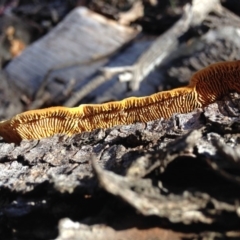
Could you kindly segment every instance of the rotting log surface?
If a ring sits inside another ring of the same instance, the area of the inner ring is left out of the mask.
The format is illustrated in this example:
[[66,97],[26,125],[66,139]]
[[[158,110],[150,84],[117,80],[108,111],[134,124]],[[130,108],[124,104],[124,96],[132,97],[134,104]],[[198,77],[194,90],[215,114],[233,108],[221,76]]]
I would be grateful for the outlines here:
[[[239,135],[240,131],[238,107],[239,95],[234,105],[226,98],[226,107],[222,102],[212,104],[203,110],[175,116],[169,120],[160,120],[145,124],[137,124],[80,134],[71,137],[56,136],[38,141],[24,141],[18,146],[0,141],[0,182],[1,186],[0,203],[0,239],[7,239],[105,239],[204,239],[239,239]],[[204,50],[199,51],[199,55],[192,56],[184,70],[198,70],[212,62],[239,59],[239,48],[230,41],[224,41],[223,45],[215,40],[215,48],[204,46]],[[159,86],[158,76],[150,79],[157,79],[155,86]],[[181,69],[176,72],[179,81]],[[222,29],[223,24],[218,24]],[[229,37],[235,36],[229,33]],[[8,98],[11,103],[12,97]]]
[[239,138],[240,130],[238,106],[240,102],[240,96],[235,94],[232,101],[218,102],[210,105],[202,111],[197,110],[188,114],[176,114],[169,120],[157,120],[146,124],[140,123],[132,125],[114,127],[105,131],[101,130],[71,136],[56,136],[42,140],[24,141],[18,146],[1,142],[0,146],[1,218],[0,238],[5,239],[15,237],[19,239],[33,238],[44,239],[54,238],[63,239],[79,238],[83,236],[87,239],[110,239],[115,235],[125,239],[133,239],[138,235],[145,239],[163,234],[173,239],[200,237],[218,236],[222,237],[238,233],[240,221],[239,209],[235,202],[239,199],[240,180],[238,176],[240,172],[239,155]]

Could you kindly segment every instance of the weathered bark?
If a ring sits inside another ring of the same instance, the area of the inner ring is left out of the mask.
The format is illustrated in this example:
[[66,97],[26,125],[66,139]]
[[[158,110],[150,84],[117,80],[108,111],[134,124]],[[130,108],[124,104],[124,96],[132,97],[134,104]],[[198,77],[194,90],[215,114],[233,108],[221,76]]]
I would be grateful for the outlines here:
[[[238,202],[240,197],[240,165],[239,147],[240,126],[239,115],[240,94],[232,94],[231,97],[208,106],[204,109],[198,109],[187,114],[176,114],[168,120],[162,119],[145,124],[137,123],[126,126],[117,126],[110,129],[101,129],[88,133],[77,134],[71,137],[57,136],[37,141],[24,141],[19,145],[9,144],[0,139],[0,239],[98,239],[187,239],[240,238],[240,211]],[[214,29],[201,32],[203,36],[188,42],[188,46],[181,46],[165,64],[142,82],[139,95],[150,94],[157,90],[162,79],[169,79],[170,74],[175,82],[166,83],[173,86],[190,79],[193,72],[216,61],[240,59],[237,23],[224,18],[220,13],[214,13],[197,29],[204,30],[207,25]],[[100,88],[91,93],[95,102],[105,99],[116,99],[127,95],[125,86],[120,89],[120,83],[115,79],[115,85],[105,94]],[[8,95],[8,91],[3,91],[5,95],[1,95],[1,117],[9,118],[11,108],[20,103],[13,93]],[[136,43],[128,52],[127,56],[140,53]],[[223,25],[232,25],[229,30],[223,29]],[[3,86],[13,92],[4,81]],[[222,29],[216,28],[218,24]],[[123,57],[129,61],[128,57]]]
[[[110,234],[105,239],[111,239],[112,231],[116,231],[122,236],[132,236],[126,229],[142,226],[141,234],[145,233],[146,237],[155,233],[142,229],[158,227],[158,232],[163,226],[174,230],[178,225],[177,232],[182,232],[194,225],[196,229],[182,235],[186,237],[196,236],[198,231],[207,225],[209,230],[209,234],[226,234],[230,231],[237,231],[240,221],[238,208],[235,203],[239,197],[239,189],[240,181],[238,176],[240,172],[239,163],[239,113],[237,107],[240,102],[240,95],[233,96],[233,102],[219,102],[210,105],[202,111],[198,110],[188,114],[177,114],[169,120],[160,120],[143,124],[138,123],[127,126],[117,126],[113,128],[75,135],[72,137],[56,136],[38,141],[24,141],[18,146],[1,142],[0,149],[1,213],[1,236],[14,236],[18,238],[37,237],[41,239],[52,238],[59,236],[58,239],[69,239],[69,236],[81,239],[82,234],[86,234],[86,239],[103,239],[88,232],[88,224],[94,224],[92,229],[98,229],[100,224],[106,224],[102,231]],[[61,221],[59,235],[56,228],[59,220],[66,217],[72,219],[73,223],[66,219]],[[119,227],[125,229],[122,233],[117,231]],[[128,218],[124,224],[117,222]],[[79,221],[81,225],[74,226],[75,221]],[[139,221],[133,221],[139,213]],[[139,232],[132,232],[133,236],[138,236]],[[177,240],[182,234],[175,233]],[[198,235],[207,234],[200,231]],[[11,229],[17,230],[12,234]],[[66,221],[70,224],[66,228]],[[25,228],[30,223],[31,227]]]

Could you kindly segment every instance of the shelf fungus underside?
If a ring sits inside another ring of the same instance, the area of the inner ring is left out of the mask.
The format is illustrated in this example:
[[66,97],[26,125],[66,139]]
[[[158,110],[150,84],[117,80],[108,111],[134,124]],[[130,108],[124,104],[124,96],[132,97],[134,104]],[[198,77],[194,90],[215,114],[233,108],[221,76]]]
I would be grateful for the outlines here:
[[174,113],[188,113],[196,108],[203,107],[219,99],[223,96],[233,91],[240,92],[240,61],[234,61],[232,62],[222,62],[213,64],[195,73],[192,77],[189,86],[178,88],[169,91],[165,91],[144,97],[131,97],[123,100],[101,104],[84,104],[74,108],[60,107],[54,107],[43,109],[29,111],[19,114],[8,120],[0,122],[0,135],[8,142],[18,143],[23,139],[39,139],[51,136],[58,133],[70,135],[86,131],[90,131],[99,128],[106,128],[117,125],[130,124],[138,122],[146,122],[162,118],[168,118]]

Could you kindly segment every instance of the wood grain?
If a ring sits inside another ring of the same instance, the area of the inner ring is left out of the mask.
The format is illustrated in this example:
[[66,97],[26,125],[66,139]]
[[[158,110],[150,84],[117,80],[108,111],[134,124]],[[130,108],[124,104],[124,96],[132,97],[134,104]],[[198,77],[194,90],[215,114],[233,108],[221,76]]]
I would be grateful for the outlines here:
[[0,122],[0,134],[6,141],[11,142],[18,143],[23,139],[39,139],[51,136],[58,133],[70,135],[86,131],[91,131],[98,128],[106,128],[117,125],[130,124],[138,122],[146,122],[162,118],[168,118],[174,113],[188,113],[196,108],[203,107],[219,99],[223,96],[233,91],[240,92],[240,61],[235,61],[231,62],[222,62],[213,64],[195,73],[192,77],[189,86],[178,88],[169,91],[165,91],[144,97],[131,97],[123,100],[101,104],[84,104],[74,108],[60,107],[53,107],[44,109],[28,111],[17,115],[11,119]]

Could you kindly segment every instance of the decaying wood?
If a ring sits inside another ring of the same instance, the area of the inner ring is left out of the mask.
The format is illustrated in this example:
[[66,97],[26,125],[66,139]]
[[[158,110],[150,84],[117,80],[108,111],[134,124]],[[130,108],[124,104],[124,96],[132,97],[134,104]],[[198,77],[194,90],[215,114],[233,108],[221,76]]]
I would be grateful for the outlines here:
[[[240,107],[240,94],[231,94],[222,101],[218,101],[201,109],[197,109],[186,114],[175,114],[169,119],[161,119],[150,122],[121,126],[116,126],[106,130],[100,129],[71,136],[59,135],[40,140],[22,141],[19,145],[9,144],[0,139],[0,239],[78,239],[95,240],[120,238],[129,240],[136,239],[240,239],[239,180],[240,169],[239,165]],[[239,53],[238,29],[225,30],[221,25],[221,29],[212,29],[198,41],[203,48],[190,52],[191,42],[183,51],[189,55],[175,60],[165,65],[166,71],[174,69],[178,80],[181,80],[181,68],[187,69],[190,75],[197,70],[219,60],[229,61],[238,59]],[[156,85],[160,86],[157,77]],[[209,38],[213,41],[208,45]]]
[[[190,230],[185,237],[199,236],[204,233],[207,237],[215,232],[216,236],[231,235],[230,231],[238,234],[240,220],[238,207],[235,203],[239,196],[239,184],[235,184],[229,177],[236,178],[240,170],[235,167],[238,163],[239,133],[240,135],[238,103],[240,105],[240,95],[234,94],[231,102],[218,102],[210,105],[202,111],[197,110],[187,114],[178,114],[167,120],[162,119],[144,124],[140,123],[126,126],[118,126],[105,131],[101,130],[75,135],[71,137],[57,135],[50,138],[31,141],[24,141],[18,146],[0,142],[0,181],[2,190],[1,201],[6,203],[2,207],[5,216],[9,219],[7,223],[0,219],[2,228],[8,224],[8,228],[17,229],[13,236],[25,238],[30,235],[36,234],[44,228],[43,238],[56,238],[59,233],[50,231],[63,216],[77,220],[72,220],[67,227],[62,220],[59,226],[60,232],[59,239],[69,236],[75,237],[87,233],[87,239],[93,239],[87,230],[89,223],[96,231],[102,223],[102,230],[108,232],[110,227],[109,239],[111,239],[111,231],[117,231],[119,221],[123,216],[128,217],[126,228],[121,234],[130,234],[127,229],[133,227],[141,227],[143,235],[150,236],[154,233],[145,229],[150,229],[173,226],[178,223],[183,224],[176,232],[184,232],[185,224],[189,230],[193,223],[197,232]],[[219,141],[236,149],[230,152],[227,147],[219,151],[215,141]],[[208,225],[208,232],[199,233],[199,229],[203,229],[203,224]],[[216,168],[210,167],[216,160],[220,165]],[[235,114],[232,118],[228,113],[229,109]],[[31,220],[31,229],[25,227]],[[21,223],[15,222],[16,214]],[[5,229],[1,234],[7,234],[9,230]],[[33,221],[32,216],[37,217],[37,221]],[[224,175],[221,171],[227,172],[228,176]],[[163,225],[162,218],[167,220]],[[223,129],[229,129],[224,134]],[[222,128],[218,128],[221,121]],[[222,159],[223,164],[217,160]],[[133,236],[138,236],[136,231]]]
[[[190,26],[192,27],[196,26],[201,23],[212,10],[219,8],[219,0],[209,1],[194,0],[191,7],[187,4],[185,7],[184,13],[181,19],[170,29],[165,33],[155,40],[148,50],[142,54],[134,65],[130,69],[131,73],[128,77],[127,81],[130,81],[130,86],[131,90],[138,90],[140,83],[154,68],[156,66],[163,62],[167,57],[169,57],[179,44],[179,38],[185,33],[189,30]],[[122,68],[117,68],[107,71],[130,71],[128,66],[125,70],[123,66]],[[119,79],[125,79],[124,74]]]
[[[104,78],[102,78],[106,80],[106,76],[111,76],[107,78],[110,80],[112,76],[122,72],[126,72],[119,77],[121,81],[125,81],[125,76],[130,74],[131,81],[130,86],[131,90],[137,90],[142,79],[148,75],[150,71],[164,59],[169,53],[169,52],[175,48],[178,42],[178,38],[185,33],[188,29],[190,25],[192,14],[192,10],[188,4],[185,8],[184,14],[181,19],[169,30],[155,41],[146,52],[141,55],[137,61],[133,66],[115,67],[105,67],[102,69]],[[64,105],[69,107],[74,106],[84,97],[90,92],[84,88],[78,91],[71,97],[66,101]],[[96,80],[94,78],[94,88],[97,88],[103,81],[97,81],[97,84],[95,84]],[[93,86],[92,82],[91,82],[85,86],[89,89],[88,85]],[[93,87],[89,88],[92,89]]]
[[129,87],[133,91],[139,90],[140,83],[155,67],[159,65],[167,58],[169,58],[179,45],[179,38],[185,33],[192,27],[199,25],[207,16],[210,12],[214,10],[216,11],[221,8],[218,0],[210,1],[201,1],[197,0],[193,2],[192,8],[186,4],[183,16],[174,25],[174,26],[165,33],[158,37],[145,52],[140,55],[140,56],[132,66],[114,67],[104,67],[102,75],[98,76],[83,88],[76,92],[66,101],[64,105],[70,107],[74,106],[81,100],[91,92],[89,91],[101,85],[105,81],[110,80],[112,76],[120,73],[119,77],[120,81],[130,81]]
[[[70,79],[84,79],[94,73],[98,69],[105,64],[108,58],[102,58],[101,61],[94,61],[95,59],[104,55],[106,56],[114,52],[127,42],[134,38],[138,34],[138,30],[126,26],[122,26],[113,21],[82,7],[75,9],[56,27],[48,34],[34,43],[23,52],[22,55],[12,61],[5,70],[9,76],[10,80],[16,84],[20,90],[30,97],[34,96],[40,86],[45,74],[50,70],[62,66],[67,66],[61,71],[57,71],[51,74],[56,78],[65,79],[65,83]],[[92,64],[86,64],[81,67],[77,63],[91,62],[93,60]],[[56,94],[56,86],[55,91],[51,91],[52,95]],[[75,67],[73,72],[74,65]]]
[[[185,46],[181,46],[180,49],[173,48],[173,52],[169,52],[172,54],[167,54],[171,61],[168,58],[167,64],[163,62],[162,66],[160,66],[160,74],[156,74],[152,76],[149,76],[145,84],[140,91],[144,96],[146,86],[159,84],[162,80],[151,80],[154,78],[161,78],[161,72],[165,72],[166,68],[171,70],[172,65],[174,65],[173,61],[174,59],[177,65],[184,65],[179,70],[174,68],[170,75],[175,77],[170,85],[175,86],[181,82],[188,83],[191,76],[194,72],[215,62],[222,61],[235,60],[239,59],[239,42],[238,40],[239,36],[237,27],[240,19],[226,9],[217,4],[213,7],[209,1],[204,7],[204,2],[199,4],[203,4],[203,9],[210,11],[211,8],[216,15],[214,18],[206,14],[204,25],[211,25],[214,29],[210,30],[207,34],[198,39],[194,39],[192,42],[188,42]],[[111,79],[111,76],[122,71],[132,72],[133,68],[132,66],[124,67],[119,67],[117,68],[113,66],[108,66],[104,68],[105,70],[103,74],[96,77],[96,82],[91,82],[75,93],[72,97],[68,99],[64,105],[69,107],[74,105],[89,94],[106,81]],[[154,56],[161,58],[161,54],[158,53],[166,43],[166,41],[161,40],[165,35],[163,33],[148,50],[145,50],[145,53],[139,57],[139,61],[145,55],[149,56],[150,62],[154,59]],[[168,74],[164,79],[168,85],[171,80]],[[138,67],[140,73],[144,67]],[[168,37],[172,41],[176,37]],[[190,27],[194,27],[194,23],[191,23]],[[129,59],[129,54],[124,57]],[[148,61],[142,61],[147,64],[148,64]],[[196,21],[200,20],[196,16]],[[174,29],[178,23],[172,27]],[[109,74],[107,78],[104,74]],[[201,22],[196,22],[196,26],[198,24]],[[191,56],[187,55],[186,53],[191,54]],[[158,39],[160,43],[158,47]],[[161,45],[161,41],[165,42]],[[153,49],[151,54],[150,49]],[[164,48],[165,51],[168,48]],[[131,74],[127,76],[132,76]],[[182,18],[179,21],[181,22]]]

